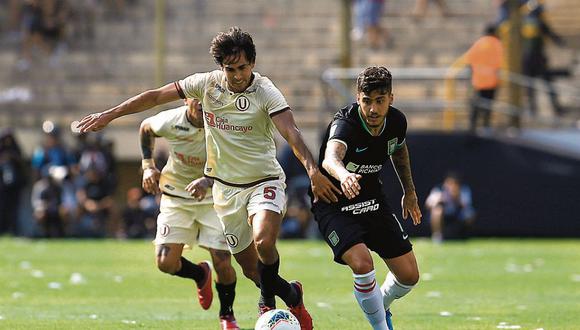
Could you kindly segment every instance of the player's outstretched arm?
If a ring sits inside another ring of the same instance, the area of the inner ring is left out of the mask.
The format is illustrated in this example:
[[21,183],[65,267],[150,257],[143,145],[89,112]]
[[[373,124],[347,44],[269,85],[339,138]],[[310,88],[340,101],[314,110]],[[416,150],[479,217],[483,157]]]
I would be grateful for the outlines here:
[[170,83],[160,88],[146,91],[139,94],[108,110],[88,115],[81,119],[77,127],[81,133],[83,132],[96,131],[100,130],[107,126],[112,120],[125,115],[141,112],[147,110],[156,106],[180,99],[180,97],[174,83]]
[[355,197],[360,193],[361,188],[358,181],[363,177],[358,174],[350,172],[345,168],[343,161],[346,154],[346,146],[338,141],[327,141],[327,145],[322,165],[325,170],[336,179],[340,181],[342,191],[349,200]]
[[139,131],[140,141],[140,145],[142,153],[142,167],[143,173],[142,182],[142,186],[145,191],[152,194],[156,194],[160,193],[159,182],[160,172],[155,165],[153,157],[153,153],[156,135],[151,128],[149,122],[150,118],[143,120]]
[[407,219],[409,213],[410,213],[414,226],[420,224],[422,215],[418,203],[418,198],[416,194],[411,172],[410,162],[408,149],[405,143],[401,148],[395,151],[391,157],[391,160],[400,182],[403,188],[404,193],[401,204],[404,219]]
[[292,112],[289,108],[288,110],[277,113],[271,119],[280,133],[289,144],[296,156],[304,166],[311,181],[311,186],[314,196],[314,201],[322,200],[327,203],[338,202],[337,194],[341,194],[340,190],[332,184],[328,178],[321,173],[305,143],[299,130],[295,123]]

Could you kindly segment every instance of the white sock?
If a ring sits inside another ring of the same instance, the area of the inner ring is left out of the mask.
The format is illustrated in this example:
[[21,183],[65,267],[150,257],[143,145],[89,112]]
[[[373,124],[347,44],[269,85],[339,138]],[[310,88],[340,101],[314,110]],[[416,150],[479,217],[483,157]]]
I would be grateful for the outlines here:
[[402,297],[409,293],[414,286],[412,285],[406,285],[402,284],[397,280],[392,272],[388,272],[385,281],[380,289],[382,295],[384,308],[386,311],[390,306],[393,301]]
[[387,330],[385,310],[381,303],[381,292],[376,284],[375,275],[375,270],[373,270],[366,274],[353,274],[354,280],[354,295],[365,315],[374,330]]

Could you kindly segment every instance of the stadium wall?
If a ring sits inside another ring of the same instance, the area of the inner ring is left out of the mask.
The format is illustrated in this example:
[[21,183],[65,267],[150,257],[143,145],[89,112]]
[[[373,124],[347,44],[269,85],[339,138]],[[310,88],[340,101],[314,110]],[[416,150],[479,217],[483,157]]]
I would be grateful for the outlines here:
[[[573,156],[558,155],[528,146],[518,145],[498,139],[477,137],[463,133],[445,134],[428,132],[411,134],[406,138],[410,152],[414,178],[421,205],[425,218],[421,225],[413,228],[409,220],[403,222],[411,236],[425,236],[430,234],[427,213],[424,209],[424,201],[432,187],[441,183],[445,174],[450,170],[458,171],[463,177],[463,181],[472,188],[473,202],[478,214],[473,230],[473,236],[522,237],[580,237],[580,159]],[[383,173],[383,182],[392,207],[400,214],[401,187],[391,169],[386,169]]]

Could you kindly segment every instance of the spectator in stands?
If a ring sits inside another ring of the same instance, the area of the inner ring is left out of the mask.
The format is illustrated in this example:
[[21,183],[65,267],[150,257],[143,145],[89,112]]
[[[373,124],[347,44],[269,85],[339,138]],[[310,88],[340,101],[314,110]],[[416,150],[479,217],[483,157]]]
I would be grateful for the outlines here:
[[388,31],[381,26],[381,20],[385,5],[385,0],[354,0],[354,13],[355,21],[354,28],[352,32],[353,39],[357,40],[361,39],[365,34],[366,36],[369,47],[373,49],[377,49],[384,46],[388,38]]
[[22,7],[23,15],[23,24],[24,36],[22,45],[21,58],[17,66],[21,70],[25,70],[29,69],[32,58],[32,48],[38,48],[49,57],[51,65],[57,65],[59,59],[57,49],[61,44],[68,18],[68,5],[66,0],[26,0]]
[[[540,1],[536,0],[528,0],[522,7],[523,18],[522,31],[522,36],[523,40],[522,47],[522,70],[523,74],[530,77],[543,79],[546,84],[553,109],[556,115],[561,116],[564,111],[558,100],[556,91],[551,82],[552,78],[548,66],[548,61],[545,50],[545,39],[549,38],[560,46],[564,45],[563,41],[551,28],[546,20],[544,12],[544,8]],[[535,87],[533,84],[527,87],[529,108],[532,115],[537,114],[537,108],[535,91]]]
[[51,166],[42,170],[41,177],[32,187],[31,200],[33,215],[39,227],[40,232],[39,236],[45,238],[60,238],[65,236],[65,225],[62,218],[62,190],[60,184],[67,174],[68,170],[66,166]]
[[44,134],[42,145],[34,150],[31,161],[34,179],[38,179],[41,175],[41,172],[48,173],[48,168],[52,166],[64,166],[68,167],[75,161],[73,159],[62,142],[60,136],[60,130],[52,121],[45,121],[42,127]]
[[122,215],[124,227],[123,236],[130,239],[154,237],[154,234],[156,230],[156,218],[149,213],[144,207],[143,202],[143,192],[140,188],[134,187],[127,190],[127,199],[125,208],[123,211]]
[[416,0],[412,15],[413,15],[413,17],[417,19],[421,19],[425,17],[429,3],[430,2],[435,2],[438,7],[440,11],[442,16],[447,16],[450,14],[449,13],[445,0]]
[[81,176],[78,182],[76,195],[79,204],[80,216],[79,222],[76,229],[76,234],[83,237],[101,238],[112,234],[118,230],[116,221],[117,217],[115,206],[115,202],[112,196],[112,192],[105,175],[100,169],[98,160],[94,159],[86,168],[81,167]]
[[496,91],[500,83],[500,71],[503,61],[503,47],[500,41],[496,35],[496,30],[495,25],[491,24],[485,27],[484,35],[475,42],[466,53],[461,56],[452,66],[450,73],[451,76],[455,75],[458,69],[468,64],[472,71],[472,77],[471,81],[474,89],[474,96],[471,103],[470,131],[475,133],[478,117],[482,117],[483,121],[483,127],[490,128],[490,123],[492,106]]
[[23,159],[20,148],[11,129],[4,129],[0,131],[0,235],[6,234],[13,235],[18,235],[18,214],[20,203],[21,191],[26,182]]
[[426,207],[429,211],[432,236],[433,242],[439,242],[450,239],[463,239],[468,237],[469,228],[472,226],[475,219],[475,211],[472,204],[472,197],[470,188],[466,185],[462,184],[460,177],[457,173],[451,172],[446,175],[442,185],[433,188],[427,198],[425,203]]

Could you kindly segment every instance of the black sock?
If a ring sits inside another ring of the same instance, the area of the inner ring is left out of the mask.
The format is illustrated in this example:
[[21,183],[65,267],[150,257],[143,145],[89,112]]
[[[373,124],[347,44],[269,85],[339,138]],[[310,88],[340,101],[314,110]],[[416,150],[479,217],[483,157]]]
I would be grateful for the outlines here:
[[215,283],[215,287],[217,291],[220,302],[220,309],[219,316],[229,315],[233,315],[233,304],[235,297],[235,289],[236,283],[235,281],[231,284],[227,284]]
[[[269,303],[275,295],[279,296],[288,306],[293,306],[299,303],[300,298],[294,288],[286,281],[278,275],[280,261],[278,259],[274,264],[268,265],[263,264],[261,261],[258,261],[258,270],[260,274],[261,293],[265,303]],[[275,307],[270,305],[266,305],[270,307]]]
[[174,275],[179,277],[193,279],[199,284],[201,282],[205,279],[205,274],[202,267],[191,262],[183,257],[181,257],[181,268]]

